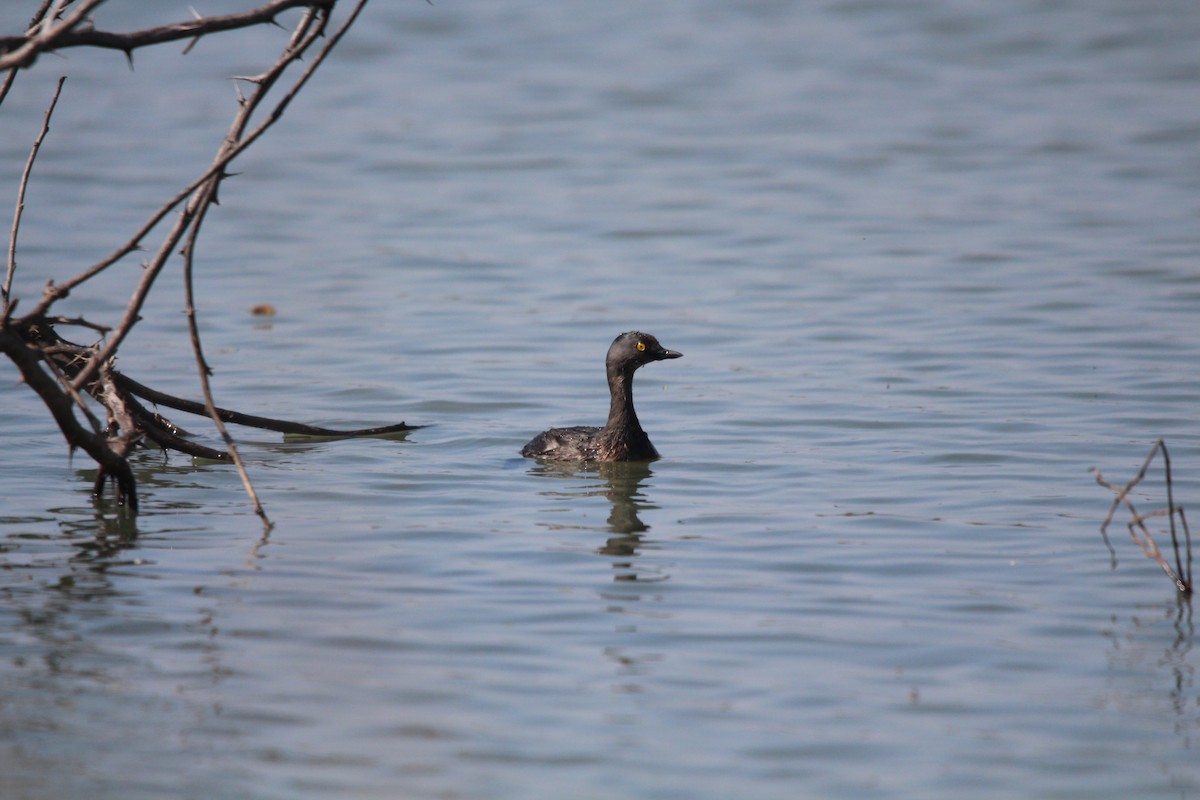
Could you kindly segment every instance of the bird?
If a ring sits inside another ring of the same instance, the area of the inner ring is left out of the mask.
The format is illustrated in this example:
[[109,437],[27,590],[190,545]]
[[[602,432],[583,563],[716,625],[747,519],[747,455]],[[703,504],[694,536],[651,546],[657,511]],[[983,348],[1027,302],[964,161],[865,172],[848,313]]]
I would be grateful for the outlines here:
[[611,399],[607,423],[603,427],[581,426],[549,429],[537,435],[521,449],[521,456],[558,461],[647,461],[659,458],[659,454],[640,425],[633,404],[632,384],[634,372],[643,365],[656,361],[680,358],[682,353],[664,348],[654,335],[631,330],[616,337],[609,348],[606,357],[606,370]]

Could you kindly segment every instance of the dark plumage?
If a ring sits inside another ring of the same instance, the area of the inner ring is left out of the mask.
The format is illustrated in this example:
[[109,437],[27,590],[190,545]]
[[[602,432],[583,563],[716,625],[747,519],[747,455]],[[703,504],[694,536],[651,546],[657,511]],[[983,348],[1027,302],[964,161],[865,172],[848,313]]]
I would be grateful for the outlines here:
[[606,367],[611,399],[607,424],[603,427],[582,426],[550,429],[538,435],[521,449],[522,456],[558,460],[613,461],[640,461],[658,458],[658,453],[641,427],[634,409],[632,391],[633,374],[640,367],[650,362],[681,357],[681,353],[663,348],[654,336],[634,331],[621,334],[612,343],[606,357]]

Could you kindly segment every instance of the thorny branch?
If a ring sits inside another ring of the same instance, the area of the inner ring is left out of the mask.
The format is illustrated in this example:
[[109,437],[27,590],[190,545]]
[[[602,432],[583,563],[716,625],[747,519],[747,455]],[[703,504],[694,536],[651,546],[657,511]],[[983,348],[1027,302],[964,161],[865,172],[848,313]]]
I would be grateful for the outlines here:
[[274,0],[254,10],[221,16],[201,17],[139,31],[120,33],[97,30],[89,23],[89,14],[106,0],[84,0],[66,17],[56,22],[58,14],[48,16],[44,11],[35,17],[25,35],[0,37],[0,69],[18,69],[30,66],[40,54],[73,47],[87,46],[123,51],[132,62],[133,49],[184,39],[194,39],[209,34],[267,23],[274,24],[277,16],[286,10],[301,7],[331,11],[337,0]]
[[50,120],[59,98],[66,78],[60,77],[49,105],[44,115],[42,128],[35,139],[20,179],[17,198],[10,235],[5,279],[0,292],[0,300],[3,304],[0,316],[6,321],[12,312],[11,286],[16,267],[16,248],[21,218],[25,205],[25,195],[32,168],[43,141],[49,129]]
[[[263,121],[249,133],[237,139],[250,115],[243,112],[249,101],[244,97],[239,99],[239,111],[234,123],[212,165],[183,193],[179,194],[152,216],[160,221],[185,196],[191,196],[164,241],[148,264],[121,321],[115,328],[104,347],[98,352],[75,380],[76,389],[92,378],[101,363],[112,357],[121,343],[137,321],[142,307],[156,279],[189,229],[197,222],[197,215],[215,201],[217,185],[226,177],[225,169],[232,160],[257,140],[280,119],[293,98],[303,86],[331,48],[328,44]],[[325,16],[321,11],[321,22],[315,34],[310,30],[314,17],[311,9],[302,19],[279,60],[265,74],[249,80],[259,85],[251,111],[289,65],[301,58],[324,30]],[[121,256],[115,254],[60,287],[47,287],[46,296],[55,291],[66,291],[116,262]],[[329,44],[336,44],[367,0],[359,0],[354,11]],[[138,247],[138,243],[131,239],[120,252],[124,255]],[[33,313],[42,314],[47,300],[44,296],[42,303]]]
[[[1130,535],[1146,556],[1154,560],[1182,593],[1190,595],[1193,590],[1191,541],[1184,508],[1175,504],[1173,498],[1173,484],[1169,452],[1163,439],[1157,439],[1136,475],[1123,487],[1105,480],[1098,469],[1091,469],[1098,484],[1111,490],[1116,495],[1099,530],[1109,551],[1113,569],[1117,563],[1116,554],[1107,534],[1107,529],[1117,510],[1122,504],[1129,510],[1131,518],[1127,525]],[[1161,452],[1163,459],[1167,501],[1167,507],[1156,509],[1146,513],[1139,513],[1128,495],[1144,479],[1153,459]],[[1162,553],[1146,525],[1146,520],[1164,516],[1168,517],[1175,564],[1173,569]],[[1176,515],[1182,529],[1184,546],[1181,553],[1179,534],[1176,523]]]
[[[146,440],[165,449],[170,449],[201,458],[222,461],[231,461],[229,453],[204,446],[190,440],[190,433],[159,414],[145,408],[140,401],[200,416],[210,416],[205,404],[177,397],[151,388],[125,375],[117,369],[110,369],[111,385],[103,388],[96,380],[89,385],[87,392],[98,399],[102,389],[120,400],[127,408],[135,426],[140,429]],[[75,320],[46,318],[35,325],[17,330],[14,338],[41,355],[42,360],[67,388],[95,346],[77,344],[62,338],[55,329],[58,324],[75,324]],[[357,430],[336,430],[283,420],[245,414],[216,406],[215,413],[225,422],[297,436],[316,438],[337,438],[390,435],[404,432],[416,428],[403,423]],[[101,426],[96,422],[93,427],[98,433]],[[78,404],[84,406],[83,401],[75,396]]]
[[137,512],[137,499],[133,474],[125,455],[114,450],[105,437],[80,425],[73,413],[73,400],[40,365],[43,355],[38,349],[27,344],[16,332],[6,326],[0,328],[0,349],[15,363],[29,386],[40,396],[62,431],[72,449],[79,446],[98,463],[100,470],[98,479],[110,475],[116,481],[118,500],[127,502],[130,511]]
[[106,0],[81,0],[67,16],[63,17],[66,6],[70,5],[70,1],[56,0],[43,0],[23,37],[0,37],[0,69],[17,69],[28,66],[34,61],[39,53],[57,49],[61,40],[67,35],[85,23],[92,11]]
[[[193,269],[197,238],[208,209],[216,202],[218,186],[224,174],[218,171],[197,190],[195,221],[186,239],[183,252],[187,320],[206,409],[237,467],[241,479],[258,515],[269,528],[270,523],[262,507],[233,439],[228,432],[216,408],[209,379],[211,371],[204,356],[198,326],[193,287]],[[254,111],[282,74],[291,59],[281,59],[276,65],[255,81],[255,89],[250,96],[239,98],[240,106],[217,156],[218,161],[240,141]],[[287,48],[291,53],[302,54],[314,42],[324,35],[328,17],[314,8],[309,8]],[[346,22],[318,54],[277,109],[264,125],[272,124],[282,113],[285,106],[333,48],[361,9],[361,2]]]
[[[143,441],[200,457],[234,461],[265,529],[271,528],[224,421],[301,435],[339,437],[389,434],[413,429],[405,423],[355,431],[338,431],[244,414],[215,406],[208,378],[211,373],[203,355],[192,288],[198,233],[232,162],[281,118],[288,105],[358,17],[367,0],[357,0],[345,21],[329,37],[258,125],[251,129],[249,121],[291,65],[306,57],[318,41],[325,38],[335,0],[274,0],[248,12],[203,18],[122,34],[95,30],[90,15],[105,0],[43,0],[23,37],[0,37],[0,68],[8,71],[0,88],[0,103],[19,69],[33,64],[39,54],[81,45],[123,50],[132,63],[133,49],[167,41],[191,39],[230,29],[273,23],[281,12],[297,7],[306,9],[276,62],[259,76],[238,78],[254,87],[247,96],[238,90],[238,109],[210,167],[161,206],[121,247],[99,262],[60,283],[49,282],[39,302],[22,317],[14,317],[17,300],[10,295],[16,264],[16,244],[27,182],[63,84],[59,83],[22,176],[10,239],[0,322],[0,349],[16,364],[27,384],[42,398],[71,446],[83,448],[99,464],[96,495],[110,477],[115,483],[117,499],[136,512],[136,487],[126,456]],[[197,403],[153,390],[120,373],[113,365],[118,348],[136,323],[151,288],[181,244],[189,329],[205,402]],[[142,240],[173,211],[178,216],[143,269],[119,323],[111,328],[84,320],[50,316],[54,303],[142,246]],[[142,400],[211,418],[228,450],[215,450],[189,440],[190,434],[144,406]],[[79,345],[62,338],[54,326],[88,326],[106,335],[93,345]],[[83,398],[84,392],[106,409],[107,421],[103,433]],[[91,421],[91,431],[79,424],[73,413],[77,405]]]

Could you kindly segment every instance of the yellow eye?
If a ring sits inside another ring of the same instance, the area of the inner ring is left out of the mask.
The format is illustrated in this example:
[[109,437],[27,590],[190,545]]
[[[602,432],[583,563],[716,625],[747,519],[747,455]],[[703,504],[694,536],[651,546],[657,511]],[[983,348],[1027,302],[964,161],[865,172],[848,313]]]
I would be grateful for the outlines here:
[[645,351],[646,347],[645,343],[640,341],[636,344],[636,348],[639,352],[644,351]]

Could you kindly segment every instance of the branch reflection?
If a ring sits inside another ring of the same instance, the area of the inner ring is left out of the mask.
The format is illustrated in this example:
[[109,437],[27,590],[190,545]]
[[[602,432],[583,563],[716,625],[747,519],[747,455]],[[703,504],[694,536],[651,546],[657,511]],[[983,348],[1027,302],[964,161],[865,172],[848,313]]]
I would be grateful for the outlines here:
[[[1196,683],[1196,666],[1190,660],[1195,638],[1195,630],[1191,596],[1179,593],[1174,604],[1163,606],[1161,612],[1152,614],[1136,613],[1123,622],[1114,617],[1113,627],[1105,632],[1110,641],[1109,657],[1111,702],[1123,708],[1133,707],[1151,698],[1155,706],[1148,710],[1150,716],[1158,716],[1169,709],[1169,716],[1163,715],[1175,735],[1179,736],[1185,750],[1191,749],[1191,743],[1200,726],[1200,697]],[[1128,686],[1128,675],[1154,676],[1165,696],[1154,691],[1146,691],[1141,685],[1132,689]]]

